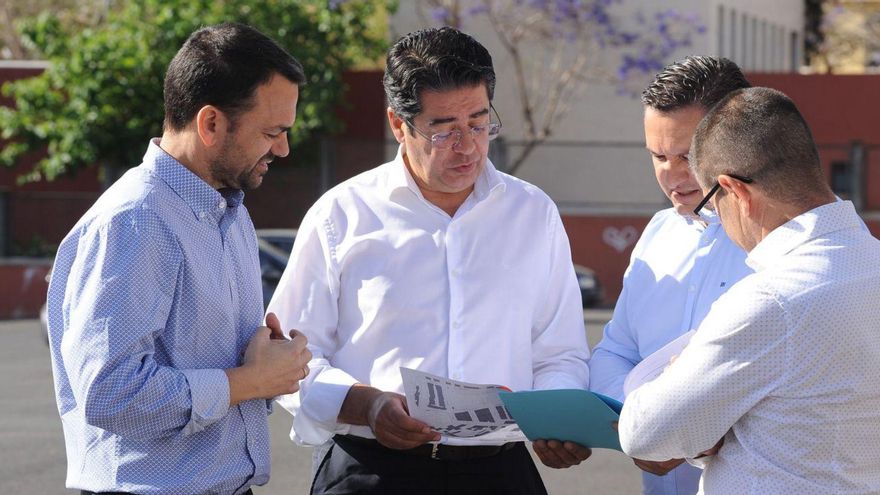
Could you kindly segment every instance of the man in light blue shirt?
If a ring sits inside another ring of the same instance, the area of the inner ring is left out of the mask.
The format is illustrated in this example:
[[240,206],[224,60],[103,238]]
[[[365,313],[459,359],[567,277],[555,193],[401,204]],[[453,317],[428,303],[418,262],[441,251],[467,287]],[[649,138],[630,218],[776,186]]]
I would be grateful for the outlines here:
[[[745,263],[746,253],[728,238],[713,212],[704,210],[703,220],[695,218],[693,211],[702,198],[702,192],[688,165],[688,155],[694,130],[710,108],[733,90],[750,86],[737,66],[725,58],[693,56],[665,67],[642,94],[646,145],[651,156],[657,181],[674,207],[659,212],[652,218],[634,248],[612,319],[605,328],[603,338],[596,348],[590,361],[591,389],[624,401],[623,384],[628,372],[645,358],[679,336],[698,327],[713,303],[735,283],[751,272]],[[679,459],[657,462],[634,459],[635,464],[643,471],[644,493],[652,495],[692,495],[697,492],[701,471]]]
[[192,34],[170,64],[165,81],[165,127],[162,138],[151,140],[142,164],[128,172],[100,197],[61,243],[54,266],[48,301],[50,343],[57,401],[63,425],[68,462],[67,486],[87,492],[127,492],[143,494],[250,494],[250,486],[267,483],[269,475],[268,399],[298,390],[298,382],[308,374],[306,338],[294,331],[286,341],[275,317],[267,317],[268,327],[261,327],[263,309],[256,235],[243,201],[244,191],[259,186],[272,158],[289,154],[287,134],[294,121],[299,85],[305,81],[301,65],[273,41],[249,26],[230,23],[204,28]]

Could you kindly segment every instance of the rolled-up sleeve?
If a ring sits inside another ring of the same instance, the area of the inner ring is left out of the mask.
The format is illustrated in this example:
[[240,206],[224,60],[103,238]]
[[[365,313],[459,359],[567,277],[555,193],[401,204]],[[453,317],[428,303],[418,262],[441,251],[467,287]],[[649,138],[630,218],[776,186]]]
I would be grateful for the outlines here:
[[71,265],[63,300],[65,328],[61,351],[75,400],[83,405],[87,423],[118,435],[143,440],[181,434],[188,435],[202,430],[225,415],[229,407],[229,392],[227,379],[223,370],[181,370],[162,365],[154,359],[155,342],[164,329],[173,303],[173,292],[182,264],[182,253],[174,235],[149,210],[136,209],[98,224],[92,224],[79,234],[76,257]]

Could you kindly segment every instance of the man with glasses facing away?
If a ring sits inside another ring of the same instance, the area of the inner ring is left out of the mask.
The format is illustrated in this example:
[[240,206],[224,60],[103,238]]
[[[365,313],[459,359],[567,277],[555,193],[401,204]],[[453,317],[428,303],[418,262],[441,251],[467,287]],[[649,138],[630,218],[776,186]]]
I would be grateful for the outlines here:
[[621,444],[629,456],[657,460],[673,457],[694,457],[723,439],[723,447],[706,460],[700,489],[707,494],[880,494],[880,343],[880,314],[876,311],[880,293],[880,243],[867,232],[851,202],[837,200],[828,186],[810,130],[792,101],[780,92],[765,88],[750,88],[734,92],[715,106],[696,128],[690,165],[730,238],[748,252],[747,262],[754,270],[717,301],[686,348],[659,378],[629,394],[619,424]]
[[[495,83],[491,56],[478,41],[450,27],[413,32],[398,40],[389,51],[384,79],[389,127],[400,146],[396,159],[340,184],[319,199],[304,217],[287,267],[269,307],[283,323],[307,334],[313,356],[310,375],[293,401],[293,437],[299,444],[320,445],[332,440],[329,450],[319,460],[312,493],[419,493],[547,493],[524,443],[498,445],[432,445],[441,435],[408,415],[399,367],[408,367],[457,380],[504,385],[514,390],[588,387],[587,349],[581,304],[566,234],[554,203],[538,188],[496,170],[487,158],[490,141],[499,134],[501,123],[491,105]],[[555,467],[569,467],[589,457],[589,450],[574,444],[540,441],[533,445],[543,461]]]
[[[612,319],[606,326],[603,338],[594,350],[590,361],[591,389],[624,401],[623,383],[628,373],[641,361],[671,341],[698,327],[714,302],[732,285],[752,271],[745,263],[745,253],[727,237],[713,211],[700,208],[701,217],[694,212],[702,196],[698,183],[689,168],[687,159],[694,129],[710,108],[732,91],[749,85],[739,68],[728,59],[700,56],[690,56],[663,69],[643,92],[645,138],[659,186],[674,206],[656,214],[651,220],[634,248]],[[634,462],[643,472],[643,493],[651,495],[692,495],[697,492],[701,471],[678,458],[649,461],[635,458]]]

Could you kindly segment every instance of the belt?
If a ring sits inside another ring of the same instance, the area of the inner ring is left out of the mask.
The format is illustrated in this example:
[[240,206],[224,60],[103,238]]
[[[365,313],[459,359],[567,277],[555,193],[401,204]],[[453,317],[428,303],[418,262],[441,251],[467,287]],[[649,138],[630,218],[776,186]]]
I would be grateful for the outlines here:
[[491,457],[512,449],[524,442],[511,442],[500,445],[457,446],[442,444],[426,444],[410,449],[392,449],[381,444],[377,440],[351,435],[335,435],[334,441],[343,445],[347,443],[378,450],[394,453],[443,461],[458,461]]

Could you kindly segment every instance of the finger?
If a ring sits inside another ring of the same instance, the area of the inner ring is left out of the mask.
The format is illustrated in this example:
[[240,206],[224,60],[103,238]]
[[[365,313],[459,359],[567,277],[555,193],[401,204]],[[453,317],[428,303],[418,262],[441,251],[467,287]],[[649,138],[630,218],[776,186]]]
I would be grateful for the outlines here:
[[573,442],[567,441],[563,443],[564,448],[574,456],[580,462],[589,458],[592,452],[589,448]]
[[251,340],[266,340],[271,338],[271,329],[264,326],[259,326]]
[[289,334],[291,342],[293,342],[297,348],[304,348],[308,345],[308,340],[306,336],[302,333],[296,330],[290,330]]
[[266,326],[270,329],[271,333],[270,338],[273,339],[285,339],[278,317],[273,313],[271,312],[266,315]]
[[660,471],[654,463],[637,459],[633,459],[634,464],[641,470],[661,477],[664,474],[661,469]]
[[312,358],[312,353],[307,349],[303,349],[297,352],[296,348],[293,349],[294,356],[293,356],[295,364],[300,367],[308,365]]
[[429,430],[427,433],[423,431],[413,431],[404,429],[394,423],[380,420],[376,424],[374,429],[377,439],[381,439],[385,445],[400,449],[403,448],[412,448],[431,441],[435,441],[439,440],[439,434]]
[[565,467],[573,466],[580,463],[580,460],[571,452],[565,448],[563,443],[555,440],[548,441],[548,446],[553,453],[561,460]]
[[558,456],[554,450],[549,446],[549,442],[545,442],[543,447],[536,447],[533,443],[533,447],[540,460],[547,466],[553,468],[558,469],[566,467],[563,462]]

